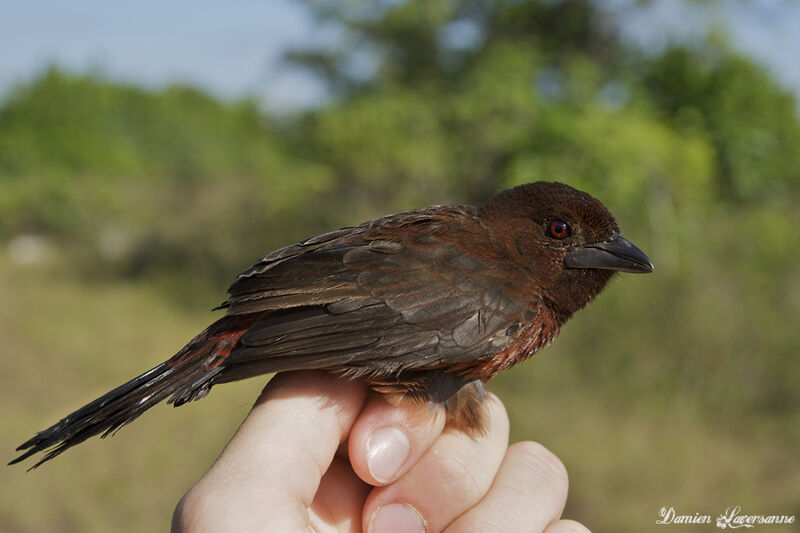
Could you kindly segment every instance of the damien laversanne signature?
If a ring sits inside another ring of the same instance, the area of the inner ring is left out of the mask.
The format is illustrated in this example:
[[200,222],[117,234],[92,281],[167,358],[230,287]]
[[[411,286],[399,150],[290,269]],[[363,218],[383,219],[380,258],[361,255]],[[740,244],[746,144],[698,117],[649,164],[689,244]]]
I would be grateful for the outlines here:
[[[757,525],[780,524],[793,524],[796,520],[795,515],[753,515],[743,514],[740,506],[733,506],[728,508],[716,518],[716,526],[721,529],[746,527],[751,528]],[[659,519],[656,520],[656,524],[712,524],[712,516],[698,513],[692,514],[679,514],[674,507],[662,507],[659,511]]]

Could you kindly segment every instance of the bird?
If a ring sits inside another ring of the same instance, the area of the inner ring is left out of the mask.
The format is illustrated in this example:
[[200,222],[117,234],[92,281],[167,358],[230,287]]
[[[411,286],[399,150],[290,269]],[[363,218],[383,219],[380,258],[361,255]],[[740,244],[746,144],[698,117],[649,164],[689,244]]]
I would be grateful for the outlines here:
[[214,385],[271,373],[315,369],[367,383],[373,390],[391,397],[444,405],[448,425],[472,435],[486,431],[481,406],[486,395],[485,384],[497,373],[528,358],[553,341],[563,324],[576,312],[592,301],[618,272],[649,273],[655,268],[646,254],[621,235],[616,219],[598,199],[562,183],[538,181],[502,191],[479,205],[439,205],[403,212],[316,236],[269,253],[237,276],[228,289],[228,299],[215,309],[226,313],[197,335],[174,356],[63,418],[16,448],[21,454],[8,464],[15,464],[41,452],[31,470],[95,435],[109,436],[163,400],[176,406],[205,397]]

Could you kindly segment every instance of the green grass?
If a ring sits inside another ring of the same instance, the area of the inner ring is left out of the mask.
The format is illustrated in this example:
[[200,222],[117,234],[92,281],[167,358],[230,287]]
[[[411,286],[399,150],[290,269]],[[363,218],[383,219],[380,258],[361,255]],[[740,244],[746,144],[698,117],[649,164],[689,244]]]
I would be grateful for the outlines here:
[[[192,313],[169,303],[149,286],[120,284],[93,286],[79,284],[55,268],[29,269],[0,263],[0,298],[5,303],[0,310],[0,336],[3,340],[4,368],[0,378],[0,415],[5,430],[0,434],[0,447],[9,461],[14,448],[37,431],[50,425],[65,414],[169,357],[215,316],[204,310]],[[266,379],[260,379],[215,389],[211,401],[198,402],[176,409],[161,404],[110,439],[92,439],[33,472],[25,473],[25,465],[4,468],[0,485],[0,531],[47,532],[167,531],[173,508],[184,492],[208,467],[241,422]]]
[[[678,396],[668,407],[658,407],[644,399],[641,403],[634,398],[623,408],[616,401],[604,400],[596,391],[552,386],[564,376],[562,360],[570,355],[553,351],[536,355],[540,359],[500,377],[493,388],[507,404],[512,421],[512,439],[517,440],[538,440],[559,455],[570,473],[570,498],[564,515],[582,522],[596,532],[643,532],[677,528],[681,531],[693,531],[701,526],[657,526],[655,522],[660,506],[674,506],[679,513],[692,515],[696,512],[711,515],[713,520],[729,506],[741,505],[747,514],[793,514],[800,520],[800,456],[797,452],[796,430],[797,418],[792,421],[741,419],[739,425],[721,424],[699,417],[690,403]],[[800,531],[798,524],[791,526],[769,526],[768,531]],[[795,435],[794,446],[787,437],[792,431]]]
[[[560,456],[570,472],[571,494],[566,515],[584,522],[596,532],[693,531],[691,526],[655,526],[659,507],[674,505],[679,512],[717,515],[730,505],[741,505],[748,514],[800,514],[800,462],[797,415],[717,420],[706,412],[699,412],[686,397],[676,396],[667,402],[646,397],[621,398],[609,393],[607,382],[588,388],[576,375],[576,358],[569,352],[580,345],[581,319],[568,326],[553,347],[498,378],[492,387],[506,403],[512,417],[512,437],[516,440],[539,440]],[[16,266],[0,260],[0,336],[3,340],[3,371],[0,375],[0,447],[9,461],[16,445],[74,409],[168,357],[215,316],[204,309],[190,310],[171,301],[151,285],[77,281],[55,263],[34,268]],[[33,472],[25,473],[25,465],[3,468],[0,486],[0,531],[25,532],[167,531],[173,508],[184,492],[207,469],[247,412],[266,379],[256,380],[215,388],[208,399],[176,409],[161,405],[105,442],[94,438]],[[795,526],[761,526],[770,533],[799,531]],[[210,296],[207,308],[218,301]]]

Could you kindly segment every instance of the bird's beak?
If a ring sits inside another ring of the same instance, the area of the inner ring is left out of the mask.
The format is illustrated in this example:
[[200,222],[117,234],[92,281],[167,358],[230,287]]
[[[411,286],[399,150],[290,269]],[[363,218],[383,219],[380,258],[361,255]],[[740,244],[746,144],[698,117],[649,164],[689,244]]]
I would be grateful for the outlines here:
[[602,242],[587,244],[567,254],[565,258],[565,265],[569,268],[587,268],[606,269],[632,273],[649,273],[654,271],[654,265],[647,255],[631,242],[618,234],[614,234],[609,240]]

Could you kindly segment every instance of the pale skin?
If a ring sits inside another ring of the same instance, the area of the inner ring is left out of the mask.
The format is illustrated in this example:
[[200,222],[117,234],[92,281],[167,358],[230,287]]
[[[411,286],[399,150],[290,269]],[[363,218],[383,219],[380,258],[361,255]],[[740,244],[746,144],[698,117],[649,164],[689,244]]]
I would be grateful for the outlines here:
[[585,533],[589,531],[577,522],[561,519],[569,484],[563,463],[542,445],[530,441],[508,445],[509,421],[503,404],[491,393],[485,405],[489,421],[487,434],[476,438],[445,428],[443,411],[428,405],[404,402],[394,405],[362,384],[340,380],[321,372],[293,372],[279,375],[267,385],[247,418],[211,468],[183,497],[174,512],[172,531],[183,533],[220,532],[427,532],[486,532]]

